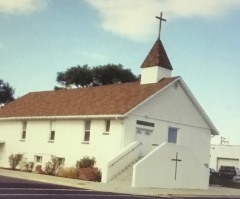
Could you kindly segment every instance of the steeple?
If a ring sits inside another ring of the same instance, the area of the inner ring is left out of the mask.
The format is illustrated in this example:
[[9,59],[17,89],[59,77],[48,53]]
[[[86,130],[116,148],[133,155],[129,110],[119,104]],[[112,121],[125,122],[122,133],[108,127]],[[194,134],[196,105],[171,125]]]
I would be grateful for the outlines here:
[[141,84],[157,83],[160,80],[165,77],[171,77],[171,72],[173,69],[163,45],[160,39],[161,23],[162,21],[166,21],[166,20],[162,18],[162,12],[160,16],[161,17],[155,17],[159,19],[160,19],[159,32],[158,38],[147,56],[141,66],[142,70],[141,77]]
[[162,67],[170,70],[174,70],[173,69],[167,55],[163,45],[159,37],[155,43],[147,56],[141,66],[141,68],[144,68],[156,66]]

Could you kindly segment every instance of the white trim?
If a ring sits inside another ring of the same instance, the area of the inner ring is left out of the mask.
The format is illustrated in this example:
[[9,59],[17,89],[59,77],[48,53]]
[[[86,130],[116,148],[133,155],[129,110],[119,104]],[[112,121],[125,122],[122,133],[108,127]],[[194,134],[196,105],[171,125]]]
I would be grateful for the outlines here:
[[0,122],[2,120],[26,120],[43,119],[41,120],[48,119],[86,119],[93,118],[91,119],[106,118],[124,118],[127,116],[139,107],[152,98],[172,85],[176,82],[179,81],[179,82],[186,93],[203,118],[209,126],[211,130],[211,134],[214,135],[219,135],[219,133],[218,131],[212,122],[199,103],[185,83],[181,77],[179,75],[179,77],[161,89],[156,92],[140,103],[134,107],[129,111],[123,115],[117,115],[119,114],[113,115],[80,115],[70,116],[72,115],[66,116],[39,116],[19,117],[12,117],[0,118]]
[[180,76],[173,81],[167,85],[163,88],[156,92],[152,95],[139,104],[123,115],[125,117],[131,113],[139,107],[141,106],[146,102],[157,95],[161,92],[162,92],[166,89],[172,85],[176,82],[178,81],[181,85],[183,89],[186,93],[188,97],[189,97],[193,104],[199,112],[203,118],[210,128],[211,130],[211,134],[214,135],[219,135],[219,133],[218,131],[210,119],[196,99],[181,77]]
[[34,120],[38,119],[42,120],[51,119],[87,119],[92,118],[96,119],[101,118],[122,118],[125,116],[121,115],[77,115],[73,116],[69,115],[70,116],[34,116],[18,117],[12,117],[0,118],[0,122],[2,120]]
[[125,117],[130,114],[130,113],[134,111],[139,107],[141,106],[146,102],[152,98],[157,95],[161,92],[168,88],[169,87],[174,83],[179,80],[180,77],[178,77],[178,78],[164,87],[156,92],[152,95],[140,103],[136,106],[126,113],[124,114],[124,118]]
[[[175,125],[176,124],[186,126],[197,128],[202,129],[212,130],[209,128],[203,127],[195,125],[192,125],[184,123],[174,121]],[[147,116],[148,119],[152,119],[154,120],[161,121],[169,123],[172,123],[173,121],[167,120],[166,120],[159,118]],[[132,115],[138,116],[143,118],[147,118],[144,116],[139,114],[133,113]]]
[[179,81],[182,87],[192,102],[200,113],[203,118],[209,126],[211,129],[211,134],[214,135],[219,135],[219,133],[215,126],[206,113],[197,100],[193,94],[187,86],[181,77],[179,77]]

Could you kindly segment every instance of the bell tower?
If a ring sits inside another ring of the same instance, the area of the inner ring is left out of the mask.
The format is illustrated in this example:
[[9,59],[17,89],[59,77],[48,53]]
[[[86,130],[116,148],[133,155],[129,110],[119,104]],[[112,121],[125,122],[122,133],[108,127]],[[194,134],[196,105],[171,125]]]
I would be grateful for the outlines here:
[[155,17],[160,20],[159,29],[159,33],[157,41],[155,43],[147,56],[141,66],[141,84],[145,84],[156,83],[160,80],[165,77],[171,77],[171,73],[173,69],[169,60],[166,52],[162,43],[160,39],[161,25],[162,21],[166,21],[166,20],[162,18],[162,14],[161,12],[160,17]]

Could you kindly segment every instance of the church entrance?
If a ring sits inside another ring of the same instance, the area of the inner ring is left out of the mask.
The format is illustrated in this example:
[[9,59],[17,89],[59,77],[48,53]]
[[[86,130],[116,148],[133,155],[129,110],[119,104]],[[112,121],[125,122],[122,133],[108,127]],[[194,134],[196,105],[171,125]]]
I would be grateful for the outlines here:
[[151,130],[137,127],[136,132],[136,140],[141,142],[142,144],[140,151],[140,156],[144,156],[148,154],[153,148],[152,143],[153,142],[152,137],[152,132]]
[[142,144],[140,152],[140,156],[144,156],[148,154],[154,147],[152,146],[153,142],[153,133],[155,125],[153,122],[145,121],[141,120],[137,120],[136,123],[136,140],[141,142]]

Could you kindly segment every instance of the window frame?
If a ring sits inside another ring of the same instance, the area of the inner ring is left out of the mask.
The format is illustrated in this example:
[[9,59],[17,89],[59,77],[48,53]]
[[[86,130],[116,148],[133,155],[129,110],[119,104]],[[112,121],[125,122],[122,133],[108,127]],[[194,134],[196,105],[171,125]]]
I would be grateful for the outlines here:
[[26,138],[26,131],[24,130],[22,131],[21,140],[25,140]]
[[26,140],[27,132],[27,121],[23,121],[22,124],[22,130],[21,137],[21,141],[25,141]]
[[55,131],[53,130],[50,131],[49,141],[55,141]]
[[167,141],[168,143],[177,144],[178,136],[178,134],[179,128],[173,127],[168,127],[168,140]]
[[149,122],[141,120],[137,120],[136,123],[138,125],[140,125],[154,128],[155,127],[155,123],[151,122]]
[[105,123],[105,132],[109,132],[108,133],[110,132],[111,124],[111,120],[106,120]]
[[51,143],[53,143],[55,141],[56,135],[55,127],[56,125],[56,121],[50,121],[50,130],[48,142]]
[[84,138],[83,139],[84,143],[89,143],[90,142],[90,138],[91,126],[91,120],[86,120],[84,126]]
[[60,165],[64,166],[65,162],[65,158],[63,157],[57,157],[58,159],[59,166]]
[[[34,161],[37,163],[42,163],[42,161],[43,157],[38,155],[35,155],[34,157]],[[39,162],[38,160],[39,158]]]

